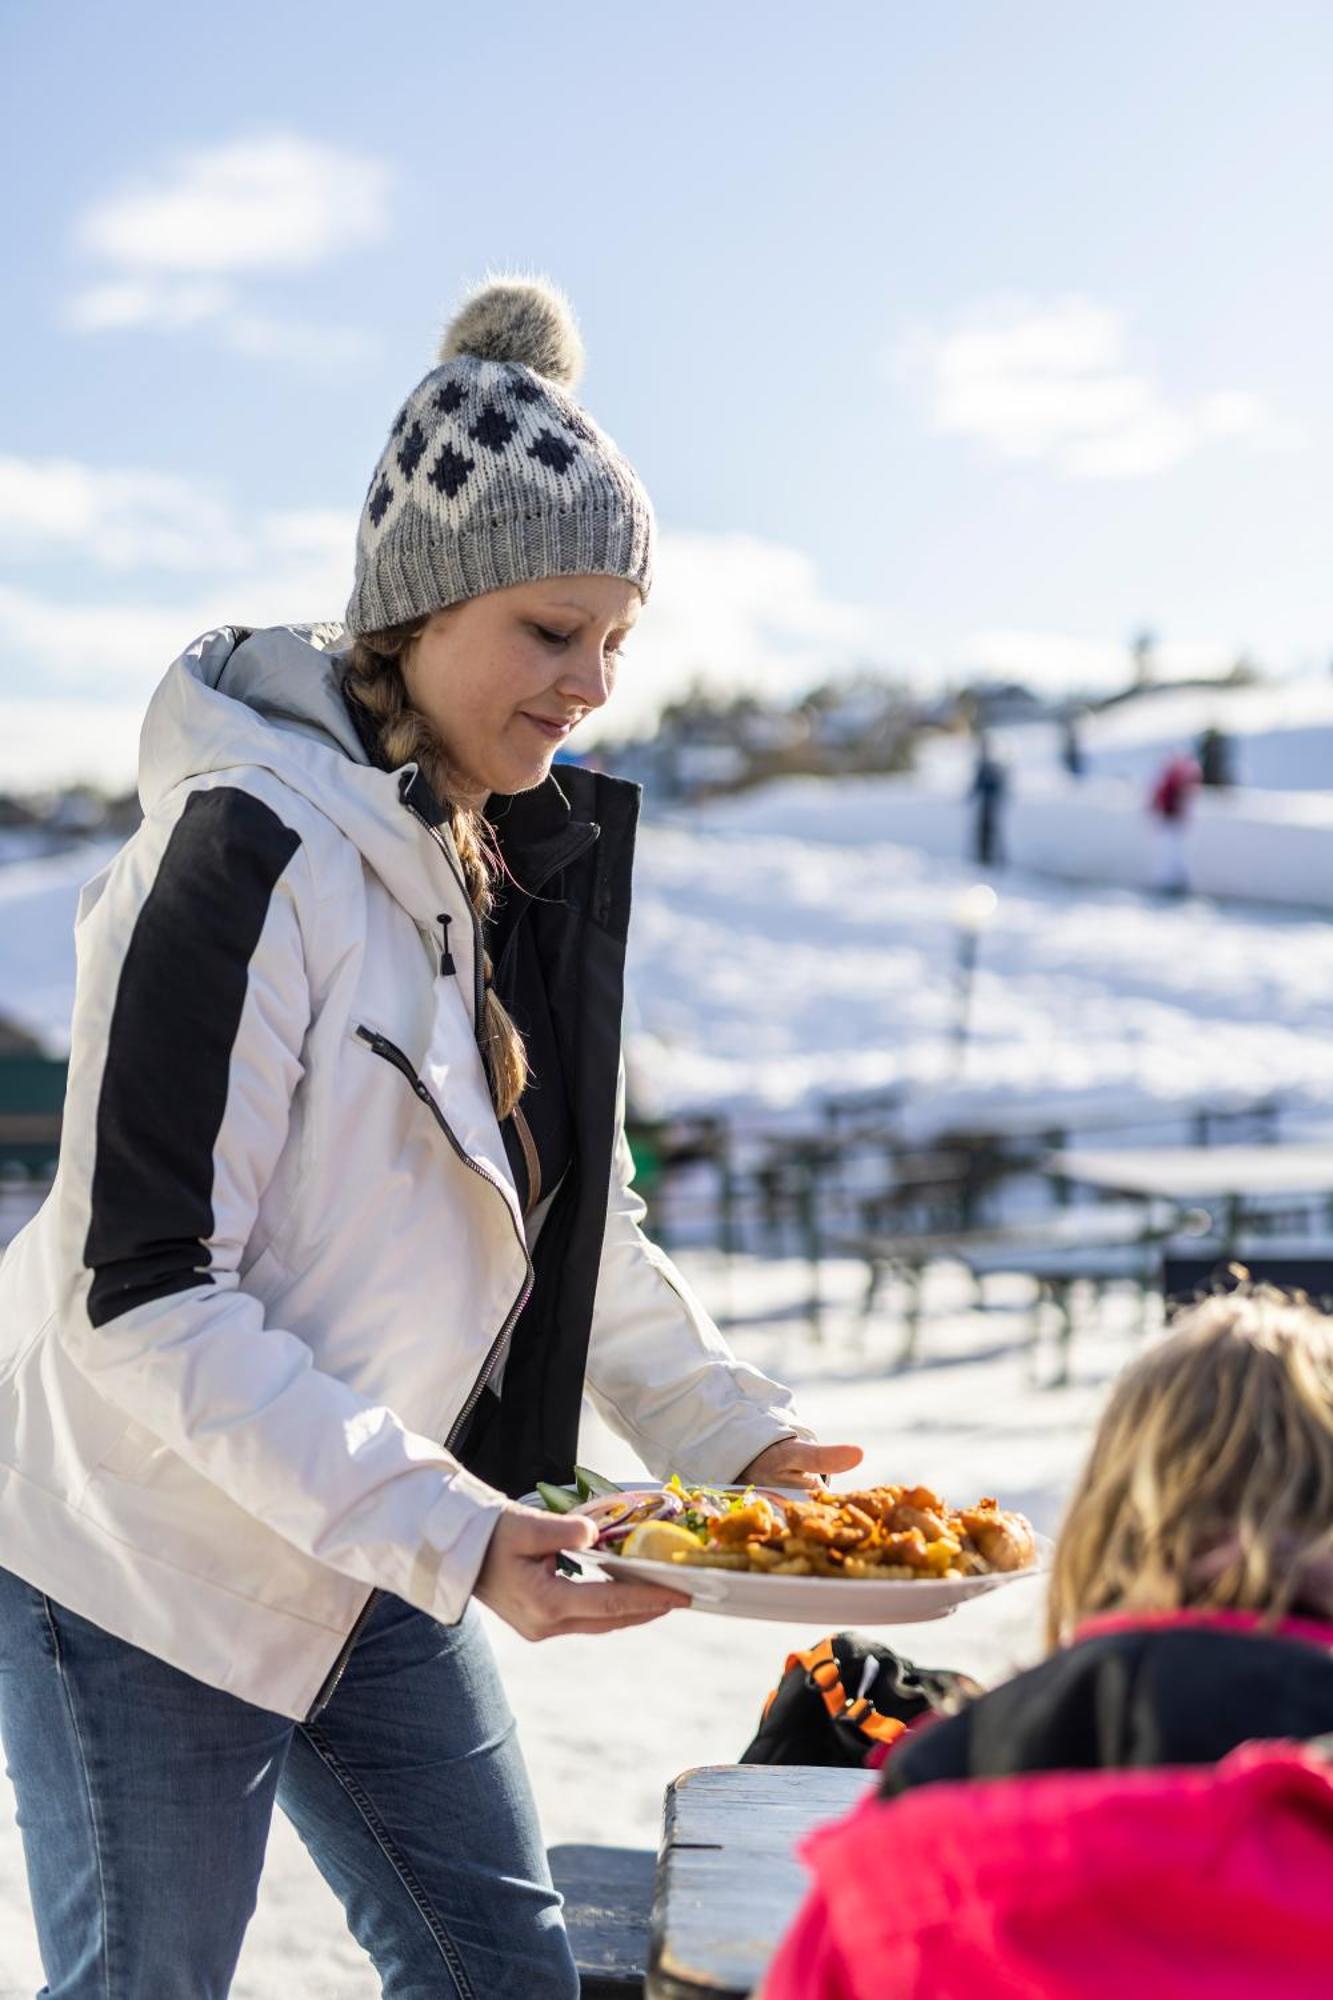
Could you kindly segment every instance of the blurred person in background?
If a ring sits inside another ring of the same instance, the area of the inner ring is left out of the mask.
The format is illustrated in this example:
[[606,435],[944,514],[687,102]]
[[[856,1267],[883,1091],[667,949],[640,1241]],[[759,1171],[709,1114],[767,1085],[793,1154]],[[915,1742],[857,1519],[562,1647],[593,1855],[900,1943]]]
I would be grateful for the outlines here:
[[1201,785],[1216,789],[1228,789],[1235,783],[1233,746],[1230,738],[1218,726],[1212,725],[1203,731],[1198,739],[1197,754]]
[[1061,763],[1069,776],[1080,779],[1086,773],[1086,758],[1079,729],[1081,710],[1069,709],[1063,714],[1061,728]]
[[1183,896],[1190,890],[1185,835],[1193,800],[1200,782],[1199,765],[1186,753],[1176,753],[1169,758],[1160,771],[1147,801],[1155,829],[1155,851],[1153,869],[1153,887],[1160,895]]
[[978,743],[977,755],[969,796],[975,807],[973,827],[973,857],[982,867],[1003,867],[1005,859],[1002,822],[1009,786],[1008,771],[994,754],[989,737],[983,732]]

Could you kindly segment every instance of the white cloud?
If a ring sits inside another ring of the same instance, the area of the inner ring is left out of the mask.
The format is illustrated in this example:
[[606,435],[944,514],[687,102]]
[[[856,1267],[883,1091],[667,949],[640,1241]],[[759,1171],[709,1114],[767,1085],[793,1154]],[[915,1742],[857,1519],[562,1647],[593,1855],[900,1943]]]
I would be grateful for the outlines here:
[[94,204],[76,225],[76,243],[87,253],[135,272],[195,275],[310,268],[338,254],[376,240],[387,234],[390,175],[383,163],[290,134],[274,133],[182,155],[155,180],[144,180]]
[[[160,675],[193,636],[223,621],[256,625],[339,616],[349,591],[356,520],[334,509],[271,511],[248,526],[217,496],[201,520],[195,488],[163,476],[138,473],[100,474],[67,462],[39,465],[29,544],[125,573],[135,556],[144,581],[133,599],[80,602],[0,583],[0,785],[51,781],[64,773],[85,771],[86,746],[97,742],[99,715],[107,719],[105,758],[97,773],[106,783],[129,784],[133,773],[132,742],[123,717],[139,715]],[[665,533],[661,538],[654,591],[627,653],[614,699],[580,740],[649,726],[662,704],[700,678],[719,690],[755,689],[785,697],[879,650],[879,617],[868,608],[833,599],[821,587],[813,562],[799,551],[752,537]],[[0,461],[0,533],[17,521],[26,461]],[[44,726],[50,741],[33,763]]]
[[143,712],[142,702],[83,702],[73,699],[10,698],[0,695],[0,788],[28,793],[75,783],[89,783],[116,794],[130,790],[134,782]]
[[205,482],[145,471],[95,468],[68,459],[29,459],[0,455],[0,531],[8,561],[68,552],[80,562],[117,572],[151,569],[189,571],[236,566],[254,555],[254,533],[243,529],[227,504],[209,492]]
[[1147,478],[1182,463],[1212,438],[1240,439],[1257,448],[1280,449],[1299,443],[1298,435],[1258,397],[1246,391],[1224,391],[1193,401],[1175,400],[1132,360],[1123,315],[1085,298],[1073,297],[1052,302],[1004,301],[974,309],[949,331],[919,330],[900,343],[892,358],[898,373],[921,388],[935,429],[981,442],[1005,458],[1046,464],[1072,478]]
[[122,468],[94,468],[70,459],[30,459],[0,454],[0,532],[8,562],[56,557],[118,573],[159,570],[204,575],[315,563],[346,570],[350,563],[357,521],[350,512],[333,509],[284,509],[244,515],[200,478]]
[[[340,616],[351,585],[355,517],[322,510],[291,510],[258,516],[249,539],[230,543],[215,564],[193,560],[170,565],[178,575],[153,586],[146,566],[136,595],[83,600],[0,582],[0,703],[50,704],[54,726],[63,735],[75,706],[86,704],[89,713],[127,703],[140,715],[161,674],[193,637],[223,622],[259,626]],[[29,782],[16,742],[0,734],[0,783]],[[219,502],[219,534],[230,533],[233,519]],[[120,524],[102,522],[98,535],[113,536]],[[184,592],[179,572],[194,572]],[[133,760],[118,781],[129,783]]]
[[255,274],[301,272],[387,235],[392,177],[384,163],[291,134],[273,133],[185,154],[168,164],[156,179],[142,180],[98,201],[77,220],[73,233],[77,251],[112,268],[110,275],[89,282],[68,301],[64,318],[74,330],[92,333],[134,327],[168,334],[208,326],[224,344],[249,355],[335,368],[361,358],[370,343],[354,329],[289,321],[253,309],[234,281]]
[[137,276],[89,286],[70,300],[66,310],[67,322],[77,331],[94,332],[148,326],[164,332],[174,332],[218,319],[230,310],[236,295],[231,287],[212,281],[185,281]]
[[26,700],[40,695],[62,699],[74,693],[99,701],[149,692],[154,681],[194,634],[219,620],[219,613],[196,624],[197,613],[157,603],[72,603],[5,585],[0,587],[0,685],[7,693],[21,689]]
[[[1015,681],[1052,693],[1111,691],[1128,683],[1132,664],[1128,645],[1122,641],[1039,629],[994,628],[973,633],[955,651],[952,680],[976,676]],[[1160,679],[1221,674],[1235,659],[1235,648],[1216,643],[1163,641],[1154,647],[1155,672]]]
[[620,735],[649,724],[665,703],[698,679],[721,691],[760,690],[781,697],[795,694],[827,675],[879,651],[881,617],[865,607],[830,598],[821,588],[814,563],[802,551],[751,536],[664,532],[660,537],[652,593],[629,643],[614,697],[598,717],[580,730],[580,740],[590,743],[599,735]]

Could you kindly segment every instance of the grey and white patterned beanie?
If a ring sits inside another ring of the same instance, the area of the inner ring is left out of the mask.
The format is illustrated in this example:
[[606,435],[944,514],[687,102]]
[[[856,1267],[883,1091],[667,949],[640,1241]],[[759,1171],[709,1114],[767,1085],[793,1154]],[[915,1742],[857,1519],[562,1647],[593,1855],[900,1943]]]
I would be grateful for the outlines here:
[[354,585],[344,622],[350,639],[381,630],[500,587],[557,575],[608,574],[632,580],[647,596],[652,570],[655,518],[646,492],[630,464],[569,393],[582,370],[582,345],[571,309],[562,296],[541,279],[507,279],[490,282],[470,298],[445,330],[438,364],[411,393],[399,411],[372,479],[359,524]]

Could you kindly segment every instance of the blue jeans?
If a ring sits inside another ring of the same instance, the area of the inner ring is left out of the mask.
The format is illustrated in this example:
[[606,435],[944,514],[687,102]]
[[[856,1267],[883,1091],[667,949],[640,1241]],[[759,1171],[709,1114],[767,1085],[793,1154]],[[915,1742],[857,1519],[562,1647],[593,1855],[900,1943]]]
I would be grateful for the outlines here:
[[379,1974],[388,2000],[573,2000],[579,1986],[510,1715],[475,1608],[451,1629],[389,1596],[381,1600],[357,1643],[337,1692],[314,1724],[302,1725],[214,1689],[77,1617],[0,1569],[0,1735],[16,1797],[49,2000],[225,2000],[253,1908],[275,1799],[294,1825]]

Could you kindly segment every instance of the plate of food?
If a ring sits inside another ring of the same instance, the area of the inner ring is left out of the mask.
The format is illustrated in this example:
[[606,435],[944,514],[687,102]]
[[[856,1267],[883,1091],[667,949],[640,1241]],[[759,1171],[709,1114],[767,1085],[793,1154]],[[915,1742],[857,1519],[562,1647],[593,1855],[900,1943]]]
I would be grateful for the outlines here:
[[598,1532],[595,1546],[566,1553],[581,1574],[661,1583],[688,1596],[698,1611],[751,1619],[802,1621],[811,1617],[849,1624],[904,1624],[944,1618],[962,1603],[1043,1570],[1050,1548],[1023,1516],[990,1498],[956,1509],[922,1485],[882,1485],[816,1494],[784,1488],[688,1485],[681,1481],[612,1483],[579,1468],[575,1487],[540,1486],[529,1503],[591,1518]]

